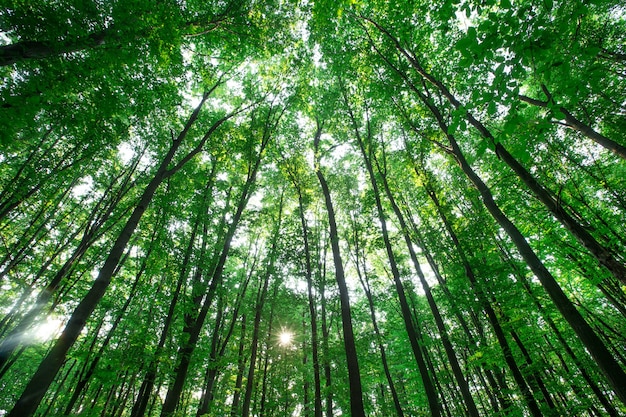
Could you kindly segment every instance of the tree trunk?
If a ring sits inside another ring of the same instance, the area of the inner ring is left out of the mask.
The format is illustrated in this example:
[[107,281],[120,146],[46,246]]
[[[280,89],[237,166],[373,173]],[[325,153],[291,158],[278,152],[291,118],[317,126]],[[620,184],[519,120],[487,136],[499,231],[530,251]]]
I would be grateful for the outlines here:
[[295,173],[289,172],[290,177],[298,196],[298,203],[299,215],[304,247],[305,267],[305,277],[307,284],[308,307],[309,311],[311,331],[311,348],[313,365],[314,381],[314,417],[322,417],[321,386],[320,363],[318,347],[318,340],[317,317],[313,292],[312,267],[311,255],[309,243],[309,238],[308,227],[305,215],[305,209],[301,186]]
[[129,170],[118,191],[112,197],[108,197],[113,190],[115,184],[122,174],[112,180],[102,197],[91,211],[80,241],[77,246],[51,280],[39,294],[33,306],[22,318],[15,327],[0,344],[0,369],[3,368],[13,351],[19,346],[19,342],[15,343],[11,340],[20,340],[17,336],[27,331],[47,306],[64,278],[68,276],[72,268],[83,256],[96,239],[101,236],[101,229],[112,214],[115,208],[129,189],[130,179],[140,160],[139,155]]
[[323,361],[323,367],[325,383],[324,387],[325,395],[325,417],[333,417],[333,403],[332,380],[332,376],[329,349],[330,321],[327,315],[326,281],[326,247],[322,239],[317,239],[321,247],[320,251],[322,255],[322,259],[319,266],[320,272],[320,294],[321,300],[320,304],[321,312],[322,339]]
[[[336,279],[339,291],[344,342],[348,372],[348,376],[350,388],[350,408],[352,417],[365,417],[362,394],[362,390],[358,360],[352,324],[350,304],[348,289],[346,284],[342,261],[340,253],[338,232],[336,223],[334,210],[328,186],[319,164],[319,157],[317,158],[315,170],[323,193],[328,216],[331,246],[333,255]],[[314,140],[314,147],[316,155],[318,154],[318,147],[321,134],[322,134],[321,125],[318,123],[317,131]]]
[[196,416],[200,417],[209,412],[209,408],[213,400],[216,380],[221,368],[217,363],[219,358],[223,357],[235,327],[239,315],[239,311],[253,272],[256,264],[255,259],[249,273],[241,286],[234,303],[234,307],[228,327],[224,336],[220,339],[221,318],[222,314],[221,301],[223,297],[220,295],[218,302],[218,316],[214,324],[214,328],[211,340],[210,354],[205,377],[204,386],[205,386],[203,395],[200,400]]
[[[479,416],[477,408],[469,390],[469,386],[462,373],[440,313],[418,261],[402,214],[395,202],[386,182],[386,178],[383,178],[383,183],[388,198],[400,223],[403,234],[414,266],[440,334],[441,339],[444,345],[447,357],[462,395],[470,416],[475,417]],[[403,306],[404,302],[403,289],[399,272],[387,228],[387,223],[382,204],[380,193],[372,165],[373,153],[369,120],[366,121],[368,143],[366,144],[361,136],[356,119],[349,106],[347,97],[344,90],[344,99],[348,107],[348,111],[370,180],[372,187],[382,234],[390,266],[400,301],[403,314],[408,310],[408,306]],[[438,415],[440,404],[431,382],[428,374],[421,374],[427,395],[431,412],[434,416]],[[414,352],[418,350],[417,342],[412,340],[409,333]],[[404,320],[408,332],[410,321],[407,315]],[[378,165],[380,175],[385,176]]]
[[248,417],[250,413],[250,407],[252,396],[254,378],[258,348],[258,341],[260,329],[261,317],[266,298],[270,278],[274,272],[274,264],[277,257],[276,251],[282,223],[283,205],[283,193],[281,192],[280,202],[278,209],[278,216],[276,222],[276,227],[273,235],[271,247],[268,256],[269,258],[260,292],[257,298],[252,339],[250,343],[251,347],[249,368],[244,395],[244,400],[242,404],[241,417]]
[[474,271],[456,234],[434,191],[428,181],[426,183],[427,192],[433,202],[438,213],[452,241],[464,267],[465,274],[469,281],[471,286],[483,308],[502,351],[506,363],[532,415],[536,417],[540,417],[543,415],[517,363],[514,358],[509,344],[496,313],[494,309],[481,288],[478,284]]
[[240,415],[239,404],[242,387],[243,376],[245,369],[245,364],[246,360],[244,356],[245,340],[246,320],[245,313],[241,318],[242,323],[241,326],[241,334],[239,343],[238,354],[238,363],[236,379],[235,384],[233,388],[233,399],[231,405],[230,417],[236,417]]
[[[384,372],[392,398],[396,415],[400,417],[404,417],[404,412],[400,403],[399,397],[388,365],[386,349],[384,348],[383,338],[378,325],[373,298],[371,292],[365,261],[360,255],[361,250],[359,244],[359,237],[356,224],[353,225],[355,234],[354,238],[355,246],[354,251],[356,271],[367,299],[372,325],[374,330]],[[384,397],[384,391],[381,383],[381,393]]]
[[188,328],[189,338],[184,346],[180,347],[178,354],[178,361],[173,384],[168,390],[161,413],[161,417],[170,417],[175,411],[182,392],[192,356],[194,351],[207,315],[218,287],[222,282],[223,272],[229,253],[231,243],[248,202],[261,164],[261,160],[271,136],[271,132],[278,120],[271,121],[272,109],[268,113],[268,121],[265,127],[258,155],[249,164],[247,178],[241,193],[236,210],[226,233],[221,251],[211,275],[210,282],[204,296],[202,306],[192,326]]
[[7,45],[0,46],[0,66],[6,66],[30,59],[42,59],[50,57],[97,47],[106,44],[113,36],[114,32],[111,27],[79,38],[60,42],[28,41],[22,41]]

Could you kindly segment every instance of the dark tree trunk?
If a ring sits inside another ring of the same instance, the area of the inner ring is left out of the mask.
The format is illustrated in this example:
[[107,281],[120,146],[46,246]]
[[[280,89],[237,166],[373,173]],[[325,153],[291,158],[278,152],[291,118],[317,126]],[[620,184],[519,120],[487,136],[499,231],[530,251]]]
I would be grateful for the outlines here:
[[114,186],[117,181],[124,173],[113,179],[102,197],[92,210],[78,245],[56,273],[52,279],[40,293],[32,308],[22,318],[15,327],[0,344],[0,369],[4,367],[7,360],[20,343],[12,343],[11,340],[19,340],[16,336],[27,331],[46,308],[64,278],[68,276],[72,268],[83,256],[96,239],[101,236],[101,229],[112,214],[115,208],[129,189],[130,180],[140,160],[139,155],[126,173],[126,177],[123,181],[117,192],[112,195]]
[[[201,217],[199,214],[194,221],[189,239],[180,268],[180,274],[174,291],[170,300],[167,314],[165,317],[160,337],[153,356],[149,364],[134,402],[131,412],[131,417],[141,417],[145,414],[152,391],[155,383],[161,355],[166,343],[170,328],[174,319],[174,315],[183,285],[187,279],[187,275],[190,268],[190,259],[200,224],[201,224]],[[209,176],[208,184],[212,184],[215,172],[215,165],[213,165],[212,172]],[[213,188],[208,185],[207,190]]]
[[[393,278],[400,304],[402,314],[416,360],[419,368],[422,381],[426,392],[431,414],[436,417],[440,415],[441,406],[430,376],[421,362],[421,351],[420,346],[414,333],[409,306],[407,302],[398,267],[395,258],[389,237],[381,200],[371,161],[371,152],[366,151],[366,146],[359,132],[355,117],[349,107],[347,97],[344,91],[344,97],[353,126],[355,133],[369,176],[372,187],[377,209],[378,219],[381,225],[381,230]],[[368,125],[368,137],[370,136],[369,127]],[[477,417],[477,413],[471,416]],[[420,268],[418,263],[415,267]],[[474,403],[470,396],[471,403]],[[418,268],[418,273],[422,272]],[[460,390],[465,390],[462,386]],[[464,381],[463,377],[460,378]]]
[[[498,243],[499,248],[502,254],[503,259],[512,267],[518,277],[518,282],[520,282],[524,288],[525,292],[529,295],[538,311],[555,335],[557,339],[565,351],[577,368],[586,383],[591,389],[607,412],[609,416],[617,416],[618,412],[607,397],[602,391],[587,370],[587,369],[578,356],[572,349],[560,330],[559,330],[554,321],[549,314],[545,312],[543,306],[538,298],[535,294],[527,280],[521,277],[517,267],[514,263],[507,250],[502,244]],[[567,366],[561,357],[559,356],[564,367],[567,371]],[[585,395],[582,391],[579,395],[583,400]]]
[[[169,417],[174,413],[178,405],[193,353],[196,347],[203,326],[217,289],[222,283],[223,273],[232,240],[234,236],[253,189],[258,171],[261,165],[261,159],[270,140],[272,132],[279,120],[281,113],[276,118],[272,119],[275,109],[271,109],[268,113],[258,154],[253,160],[249,161],[248,172],[236,209],[223,241],[221,252],[212,271],[210,282],[204,296],[202,307],[194,321],[188,328],[189,338],[184,346],[179,347],[178,360],[173,384],[168,390],[161,413],[161,417]],[[178,166],[182,166],[180,162]]]
[[98,351],[92,360],[88,369],[75,386],[71,397],[67,405],[63,414],[66,415],[70,415],[73,408],[81,394],[89,382],[95,371],[99,362],[108,346],[111,340],[113,335],[121,321],[130,304],[134,299],[137,288],[143,274],[147,265],[147,261],[152,248],[148,252],[140,270],[136,276],[128,297],[107,334]]
[[115,33],[110,28],[100,31],[79,38],[60,42],[28,41],[22,41],[7,45],[0,46],[0,67],[14,64],[25,60],[34,59],[42,59],[50,57],[97,47],[106,44]]
[[327,314],[326,283],[326,248],[322,239],[318,239],[318,243],[322,246],[320,250],[323,259],[320,263],[320,292],[321,300],[320,304],[321,312],[322,339],[323,361],[323,369],[325,382],[324,386],[325,394],[325,417],[333,417],[333,405],[332,376],[329,352],[330,321]]
[[479,192],[486,208],[496,221],[505,231],[511,239],[528,265],[537,277],[557,308],[576,333],[586,347],[620,400],[626,404],[626,387],[623,383],[626,379],[626,374],[597,335],[567,297],[552,274],[546,268],[518,229],[501,210],[494,200],[490,190],[468,164],[454,137],[448,133],[448,128],[438,111],[431,107],[434,114],[443,132],[447,135],[451,148],[451,152],[465,174]]
[[[334,262],[336,279],[339,291],[344,342],[348,372],[348,376],[350,388],[350,408],[352,417],[365,417],[362,389],[356,348],[352,324],[350,304],[348,289],[346,284],[342,261],[340,253],[338,231],[336,223],[334,210],[328,185],[322,172],[319,165],[319,159],[317,159],[315,170],[317,176],[324,196],[325,203],[328,214],[330,239]],[[322,133],[321,126],[318,122],[318,126],[314,141],[314,146],[315,152],[317,155],[320,137]]]
[[427,181],[427,192],[433,202],[438,213],[452,241],[464,267],[465,274],[469,281],[472,289],[476,294],[483,308],[502,351],[506,363],[513,376],[514,379],[520,390],[528,408],[533,416],[538,417],[542,416],[539,406],[534,398],[526,381],[513,355],[509,344],[497,315],[494,309],[478,283],[473,269],[457,236],[433,189]]
[[[357,229],[359,227],[355,224],[353,226],[355,234],[354,241],[354,251],[356,271],[367,299],[372,324],[376,337],[378,347],[380,354],[384,372],[392,398],[396,415],[400,417],[404,417],[404,412],[400,402],[399,398],[391,373],[387,359],[387,354],[383,342],[383,338],[378,325],[378,321],[376,317],[375,307],[372,295],[365,263],[364,259],[360,255],[361,249],[359,245],[359,237]],[[384,390],[381,383],[381,394],[384,398]]]
[[214,397],[215,383],[221,368],[217,363],[219,358],[223,357],[235,327],[239,315],[239,311],[253,272],[256,264],[256,259],[255,259],[248,275],[237,294],[237,298],[234,304],[234,309],[226,332],[220,340],[220,329],[222,321],[222,297],[220,296],[218,300],[218,315],[214,324],[213,333],[211,337],[211,345],[209,358],[204,383],[204,392],[201,398],[197,412],[197,417],[207,414]]

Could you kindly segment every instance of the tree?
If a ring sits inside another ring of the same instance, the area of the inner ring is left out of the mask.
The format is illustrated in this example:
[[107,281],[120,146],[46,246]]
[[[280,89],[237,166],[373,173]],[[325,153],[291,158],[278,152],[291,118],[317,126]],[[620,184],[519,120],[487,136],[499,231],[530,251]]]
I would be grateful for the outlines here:
[[177,1],[77,2],[62,0],[38,4],[10,0],[0,11],[0,333],[0,414],[49,416],[77,414],[123,417],[236,415],[329,417],[335,415],[562,415],[617,416],[626,412],[625,373],[626,172],[624,126],[624,18],[619,1],[397,1]]

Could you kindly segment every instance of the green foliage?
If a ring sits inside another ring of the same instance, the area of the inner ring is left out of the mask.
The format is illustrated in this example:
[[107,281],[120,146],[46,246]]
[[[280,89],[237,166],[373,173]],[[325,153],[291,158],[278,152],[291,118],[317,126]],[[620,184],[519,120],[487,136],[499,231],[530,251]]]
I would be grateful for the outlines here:
[[[242,414],[231,405],[236,391],[243,396],[248,367],[255,366],[251,415],[312,415],[314,388],[313,347],[317,349],[323,406],[347,416],[351,405],[339,301],[323,196],[314,172],[324,170],[335,207],[348,285],[367,415],[394,415],[395,409],[378,342],[385,348],[388,369],[405,415],[431,415],[420,370],[411,350],[392,278],[375,197],[380,197],[393,254],[411,304],[411,313],[439,400],[452,416],[466,413],[437,329],[404,241],[404,231],[382,186],[384,179],[409,226],[407,231],[441,314],[453,349],[481,415],[504,415],[507,402],[518,416],[530,413],[487,308],[491,305],[513,356],[528,382],[543,383],[555,404],[551,411],[536,387],[532,394],[546,415],[618,414],[626,410],[584,346],[483,204],[484,200],[459,167],[452,140],[567,295],[623,368],[625,287],[554,214],[554,208],[541,202],[495,149],[503,147],[618,263],[626,264],[626,163],[573,125],[571,119],[624,147],[624,39],[626,28],[622,4],[612,1],[345,1],[78,1],[33,2],[12,0],[0,9],[0,194],[0,342],[19,340],[0,369],[0,410],[10,411],[59,334],[33,338],[40,324],[58,318],[63,325],[87,293],[139,199],[181,132],[187,132],[167,168],[172,169],[157,189],[128,244],[105,295],[94,310],[39,407],[38,415],[63,415],[83,377],[86,381],[70,413],[129,416],[151,369],[155,374],[146,415],[159,415],[164,392],[171,387],[203,299],[211,304],[192,353],[176,415],[195,415],[213,382],[208,415]],[[249,364],[256,306],[261,306],[257,362]],[[370,183],[358,138],[372,164],[379,196]],[[374,330],[369,301],[359,279],[367,278],[379,333]],[[280,346],[277,336],[283,328],[294,332],[293,344]],[[307,265],[299,197],[302,203],[310,260]],[[32,324],[22,322],[40,301],[42,309]],[[192,123],[190,117],[204,93],[211,93]],[[223,248],[227,254],[221,275],[214,276]],[[263,304],[258,301],[265,277],[270,285]],[[283,205],[279,235],[275,240],[279,204]],[[312,274],[310,307],[306,275]],[[318,147],[312,144],[319,127]]]

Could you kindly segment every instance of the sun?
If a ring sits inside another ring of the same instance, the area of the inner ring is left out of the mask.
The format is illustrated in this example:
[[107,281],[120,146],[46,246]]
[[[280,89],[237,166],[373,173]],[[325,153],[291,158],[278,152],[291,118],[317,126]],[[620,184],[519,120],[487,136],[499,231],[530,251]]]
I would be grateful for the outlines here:
[[282,331],[279,335],[279,344],[282,346],[289,346],[291,343],[293,338],[293,334],[291,332],[287,331]]

